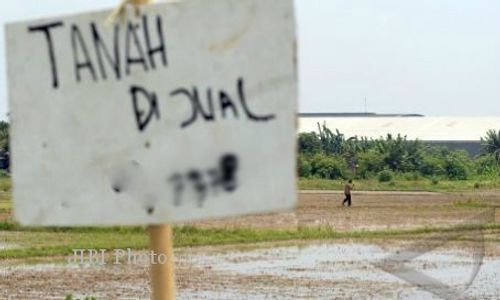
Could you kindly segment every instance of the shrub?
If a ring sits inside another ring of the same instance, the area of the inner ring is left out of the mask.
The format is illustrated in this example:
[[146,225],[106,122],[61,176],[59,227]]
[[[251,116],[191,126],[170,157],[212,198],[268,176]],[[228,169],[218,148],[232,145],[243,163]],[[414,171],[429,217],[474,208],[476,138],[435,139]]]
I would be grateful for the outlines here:
[[388,182],[392,181],[394,177],[394,173],[391,171],[386,169],[378,173],[378,178],[379,182]]
[[[315,133],[305,133],[299,134],[298,141],[299,154],[298,161],[298,172],[301,177],[312,177],[330,179],[350,178],[355,177],[361,179],[378,178],[382,181],[390,181],[387,170],[392,171],[391,176],[398,174],[398,178],[409,180],[419,180],[421,176],[431,179],[436,184],[441,180],[464,180],[477,176],[476,180],[498,180],[500,176],[500,162],[494,154],[486,152],[482,155],[473,159],[464,151],[451,151],[446,147],[424,144],[417,140],[411,141],[400,135],[377,139],[376,140],[356,137],[347,138],[339,132],[333,132],[323,126],[319,135]],[[0,173],[0,179],[7,174]]]
[[370,177],[370,174],[376,174],[383,170],[385,166],[384,158],[381,154],[376,151],[371,150],[363,153],[360,153],[358,159],[358,165],[357,172],[358,176],[362,178],[366,178]]
[[492,177],[496,177],[500,176],[500,165],[496,160],[494,156],[490,154],[486,155],[484,155],[479,157],[474,160],[473,164],[473,168],[476,174],[479,175],[484,175]]
[[315,176],[326,179],[338,179],[343,178],[346,172],[347,166],[344,160],[340,157],[332,155],[317,154],[312,157],[311,165],[312,167],[312,174]]
[[444,169],[445,169],[446,175],[449,179],[458,180],[464,180],[468,179],[469,175],[469,167],[467,162],[469,159],[468,154],[461,151],[455,151],[446,157]]
[[309,158],[306,156],[302,154],[301,153],[298,157],[298,172],[300,177],[307,177],[305,178],[312,176],[312,165]]
[[315,154],[321,152],[321,142],[317,134],[313,132],[309,133],[300,133],[298,139],[298,145],[299,151],[300,153],[309,154]]
[[419,173],[415,172],[408,172],[410,173],[405,173],[403,176],[404,179],[410,181],[415,181],[420,179],[420,177]]
[[421,164],[419,168],[419,172],[423,175],[425,176],[429,176],[444,175],[445,171],[444,170],[444,163],[443,159],[437,156],[432,156],[428,154],[423,159]]

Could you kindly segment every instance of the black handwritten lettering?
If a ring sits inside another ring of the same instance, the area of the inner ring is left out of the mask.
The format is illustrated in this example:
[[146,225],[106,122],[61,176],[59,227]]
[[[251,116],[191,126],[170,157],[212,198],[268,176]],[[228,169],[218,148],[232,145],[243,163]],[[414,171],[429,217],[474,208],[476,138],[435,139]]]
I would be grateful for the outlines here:
[[216,195],[218,194],[218,190],[221,185],[222,182],[221,177],[219,170],[220,169],[209,169],[207,173],[210,179],[210,186],[212,190],[214,195]]
[[195,88],[192,89],[192,92],[184,88],[183,88],[172,91],[169,95],[173,97],[180,95],[184,95],[189,99],[191,106],[191,114],[190,118],[181,123],[181,127],[184,128],[196,121],[198,114],[201,114],[204,119],[208,121],[214,121],[214,110],[211,89],[208,89],[207,92],[208,112],[205,111],[200,101],[198,90]]
[[222,157],[220,162],[221,178],[221,184],[227,192],[233,192],[237,187],[236,175],[236,171],[238,168],[238,160],[236,156],[232,154],[227,154]]
[[[73,55],[73,71],[76,82],[80,83],[86,80],[96,82],[111,79],[120,80],[124,77],[132,75],[135,69],[147,72],[168,66],[168,57],[167,44],[163,19],[161,15],[151,16],[144,15],[139,21],[129,21],[124,25],[116,24],[107,28],[101,26],[96,22],[89,22],[87,27],[79,23],[66,25],[61,21],[51,22],[27,27],[29,33],[39,33],[45,37],[47,51],[50,63],[51,85],[55,90],[61,86],[61,74],[70,70],[61,70],[65,67],[57,55]],[[65,53],[61,52],[64,47],[58,48],[57,46],[64,43],[63,36],[69,38],[72,53]],[[56,30],[65,30],[61,32]]]
[[[135,24],[131,22],[128,22],[127,30],[126,35],[125,49],[126,55],[126,74],[130,76],[131,70],[131,66],[135,64],[139,64],[143,66],[144,71],[148,71],[148,67],[143,48],[142,48],[137,32],[139,25]],[[138,57],[132,57],[131,54],[133,46],[134,44]]]
[[[198,111],[202,114],[203,118],[207,121],[213,121],[215,120],[214,109],[214,105],[212,95],[212,89],[208,87],[207,92],[207,100],[208,112],[205,112],[199,98],[197,100],[198,107]],[[198,93],[195,94],[198,95]]]
[[206,196],[207,191],[207,187],[205,183],[204,182],[202,173],[196,170],[191,170],[188,174],[187,178],[191,181],[195,190],[198,194],[198,207],[202,207],[207,195]]
[[194,169],[184,173],[175,173],[169,178],[168,183],[172,185],[174,194],[174,206],[181,206],[183,203],[184,193],[186,186],[185,182],[190,182],[193,191],[197,193],[197,200],[198,207],[202,207],[207,199],[209,190],[212,190],[214,196],[216,196],[219,190],[227,193],[231,193],[236,191],[238,187],[237,175],[239,167],[238,158],[235,154],[230,153],[222,155],[216,168],[213,168],[205,171]]
[[195,106],[193,97],[189,91],[189,90],[183,88],[175,90],[169,94],[173,97],[180,95],[184,95],[187,97],[191,104],[192,112],[190,118],[182,123],[181,126],[183,128],[188,126],[196,120],[197,116],[197,110]]
[[54,47],[51,32],[53,28],[64,26],[63,22],[54,22],[38,26],[32,26],[28,28],[29,32],[35,32],[40,31],[44,33],[47,42],[47,46],[49,58],[51,66],[52,82],[52,86],[55,90],[59,87],[59,83],[58,74],[57,64]]
[[[79,83],[81,81],[81,77],[80,70],[85,68],[89,68],[88,69],[94,81],[98,80],[97,79],[94,67],[90,58],[88,50],[79,28],[75,25],[71,25],[71,38],[73,54],[76,79]],[[79,60],[78,52],[82,52],[83,56],[84,56],[83,61]]]
[[156,65],[154,57],[155,53],[160,55],[163,66],[167,66],[167,57],[164,37],[163,32],[162,20],[160,16],[156,16],[156,21],[159,45],[157,47],[153,47],[151,41],[149,32],[149,28],[147,20],[147,16],[144,15],[142,19],[145,41],[150,64],[152,69],[156,69]]
[[255,121],[259,121],[266,122],[275,119],[276,116],[274,114],[270,114],[262,116],[259,116],[253,113],[249,108],[246,102],[246,98],[244,88],[244,82],[243,78],[239,78],[237,84],[238,88],[238,92],[241,104],[248,118]]
[[[235,119],[240,118],[240,113],[250,121],[259,122],[267,122],[275,119],[277,117],[273,114],[263,115],[258,115],[252,112],[248,106],[246,98],[243,78],[237,79],[237,94],[239,99],[234,101],[226,90],[218,90],[215,92],[210,86],[206,90],[206,97],[201,96],[197,87],[193,87],[190,89],[184,87],[176,89],[168,94],[172,99],[181,96],[187,99],[191,109],[189,117],[180,123],[180,127],[185,128],[189,127],[199,119],[199,114],[204,122],[215,122],[218,118],[225,119],[228,117],[228,111],[231,111]],[[218,105],[219,110],[214,109]],[[214,96],[219,98],[214,99]],[[149,123],[150,117],[147,121]],[[140,128],[146,128],[144,126]],[[159,112],[158,117],[159,120]]]
[[[144,131],[147,126],[154,116],[158,119],[160,119],[160,112],[158,107],[158,103],[157,96],[154,92],[150,93],[143,88],[139,86],[131,86],[130,91],[132,98],[133,106],[137,124],[139,131]],[[144,99],[143,103],[145,102],[149,110],[148,113],[141,109],[139,103],[140,98]],[[143,95],[143,97],[139,97],[139,93]]]
[[170,183],[174,185],[174,205],[179,207],[182,203],[181,202],[181,195],[184,189],[184,185],[182,177],[180,174],[177,173],[173,175],[169,178]]
[[120,26],[117,23],[114,27],[114,35],[113,54],[111,54],[97,29],[96,24],[92,22],[90,26],[92,34],[94,46],[101,75],[103,79],[107,79],[106,69],[104,65],[104,57],[108,63],[114,71],[116,79],[120,79],[121,75],[120,68],[120,60],[119,37]]
[[231,108],[235,117],[237,118],[238,116],[238,112],[236,107],[232,100],[226,92],[222,91],[221,90],[219,94],[219,98],[222,114],[223,118],[226,118],[226,110],[229,108]]

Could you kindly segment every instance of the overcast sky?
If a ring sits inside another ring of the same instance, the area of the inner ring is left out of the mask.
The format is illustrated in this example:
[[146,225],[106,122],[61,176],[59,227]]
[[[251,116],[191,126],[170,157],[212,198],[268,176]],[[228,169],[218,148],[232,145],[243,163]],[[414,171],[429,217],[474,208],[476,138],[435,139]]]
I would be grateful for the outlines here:
[[[500,116],[500,1],[495,0],[296,0],[300,54],[300,112],[358,112],[366,111],[384,113],[420,113],[432,116]],[[0,21],[2,25],[6,22],[111,7],[117,4],[119,0],[87,0],[79,1],[57,0],[20,0],[0,2]],[[2,29],[0,36],[0,118],[5,119],[7,109],[7,98],[5,68],[4,33]]]

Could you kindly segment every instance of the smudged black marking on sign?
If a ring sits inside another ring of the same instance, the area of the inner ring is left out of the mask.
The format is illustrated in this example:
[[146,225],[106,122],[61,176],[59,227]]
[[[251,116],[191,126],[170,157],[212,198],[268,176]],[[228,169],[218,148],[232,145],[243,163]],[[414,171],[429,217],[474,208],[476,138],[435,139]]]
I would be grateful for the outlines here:
[[115,193],[121,193],[122,189],[122,187],[118,184],[114,184],[113,183],[112,188]]
[[196,170],[192,170],[188,172],[187,177],[192,183],[194,188],[198,195],[198,207],[202,207],[207,195],[207,187],[203,179],[203,175],[200,171]]
[[229,193],[236,191],[238,187],[237,173],[239,168],[238,157],[234,154],[223,154],[220,159],[218,167],[205,171],[193,169],[188,171],[184,174],[180,173],[175,173],[168,178],[168,183],[172,185],[174,190],[174,206],[180,206],[183,204],[183,200],[186,190],[186,186],[190,185],[197,195],[197,199],[198,207],[202,207],[208,196],[209,190],[212,190],[212,195],[217,195],[219,190]]
[[236,190],[237,186],[236,172],[238,168],[238,158],[233,154],[227,154],[222,157],[220,162],[221,178],[221,183],[224,188],[227,192],[232,192]]
[[174,205],[176,206],[180,206],[181,204],[181,197],[182,193],[184,190],[184,182],[182,177],[183,176],[177,173],[171,176],[169,180],[170,184],[174,185]]
[[149,215],[152,215],[153,214],[155,210],[154,206],[148,206],[146,210]]
[[111,189],[117,194],[126,192],[130,192],[138,183],[138,179],[144,177],[144,171],[140,163],[135,160],[131,160],[121,166],[115,170],[115,174],[112,175],[111,180]]

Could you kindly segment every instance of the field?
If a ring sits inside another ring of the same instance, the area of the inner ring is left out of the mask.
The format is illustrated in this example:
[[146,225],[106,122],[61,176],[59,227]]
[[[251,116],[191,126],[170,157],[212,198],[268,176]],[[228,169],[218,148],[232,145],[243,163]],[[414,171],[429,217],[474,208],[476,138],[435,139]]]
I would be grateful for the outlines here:
[[[395,253],[420,252],[419,256],[408,264],[413,268],[425,272],[452,286],[451,291],[486,299],[499,299],[500,285],[496,280],[500,272],[500,209],[500,191],[492,187],[483,189],[465,188],[461,193],[429,192],[359,191],[354,194],[352,208],[341,207],[342,196],[339,191],[303,190],[299,195],[299,205],[295,211],[248,216],[183,224],[175,226],[176,261],[179,295],[181,299],[211,299],[284,298],[293,299],[330,298],[334,299],[357,298],[391,299],[422,297],[427,299],[437,296],[391,274],[391,271],[377,264],[378,260]],[[73,295],[75,299],[93,296],[99,299],[148,299],[150,294],[147,264],[133,265],[126,264],[86,265],[69,264],[67,260],[73,249],[86,248],[109,249],[107,258],[111,259],[112,249],[132,249],[137,253],[145,253],[148,241],[145,229],[141,227],[93,228],[24,228],[10,221],[9,189],[7,185],[0,201],[1,222],[0,241],[0,299],[64,299],[68,295]],[[479,273],[472,284],[468,283],[478,256],[484,257]]]

